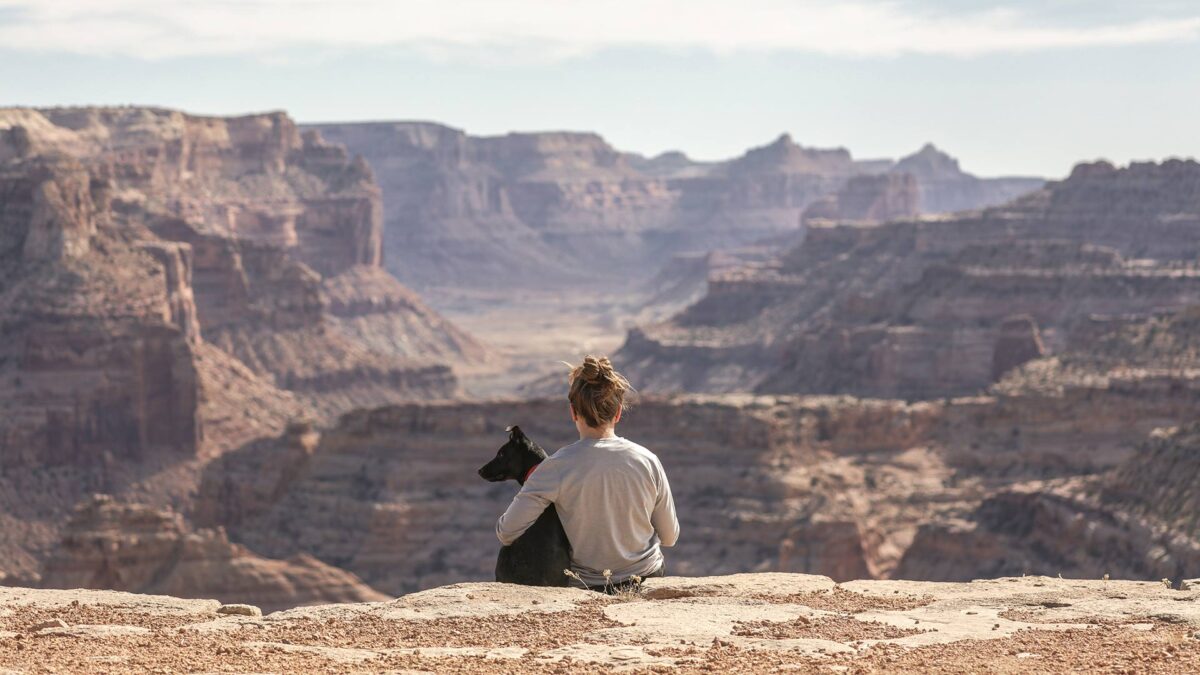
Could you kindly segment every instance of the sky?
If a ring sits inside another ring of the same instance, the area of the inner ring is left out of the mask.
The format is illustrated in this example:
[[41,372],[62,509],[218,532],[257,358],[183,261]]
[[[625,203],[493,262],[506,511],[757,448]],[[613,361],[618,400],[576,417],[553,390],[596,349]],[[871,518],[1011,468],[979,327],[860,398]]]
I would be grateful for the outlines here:
[[959,158],[964,168],[980,175],[1064,176],[1076,162],[1104,158],[1115,162],[1200,156],[1200,0],[1055,0],[1000,2],[985,0],[589,0],[0,0],[0,105],[155,104],[203,114],[233,114],[283,109],[302,122],[429,119],[480,134],[561,129],[598,132],[618,148],[650,155],[674,149],[705,160],[730,158],[787,132],[801,145],[848,148],[858,158],[899,157],[930,141]]

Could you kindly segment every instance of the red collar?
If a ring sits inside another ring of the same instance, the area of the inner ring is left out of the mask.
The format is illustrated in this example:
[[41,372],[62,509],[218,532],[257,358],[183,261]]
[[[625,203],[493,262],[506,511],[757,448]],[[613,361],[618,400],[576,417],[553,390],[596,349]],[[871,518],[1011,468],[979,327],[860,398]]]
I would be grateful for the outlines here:
[[534,471],[540,466],[540,462],[532,466],[527,472],[524,477],[522,481],[522,485],[526,483]]

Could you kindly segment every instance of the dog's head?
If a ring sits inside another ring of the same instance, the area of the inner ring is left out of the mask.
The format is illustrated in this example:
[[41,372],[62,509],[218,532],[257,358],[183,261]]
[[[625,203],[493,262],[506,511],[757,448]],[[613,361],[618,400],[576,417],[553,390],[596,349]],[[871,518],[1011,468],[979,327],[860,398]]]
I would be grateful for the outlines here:
[[494,458],[478,470],[478,475],[491,482],[499,482],[509,480],[516,480],[522,483],[530,470],[546,458],[546,453],[536,444],[528,438],[518,426],[512,426],[507,429],[509,436],[508,440],[498,451]]

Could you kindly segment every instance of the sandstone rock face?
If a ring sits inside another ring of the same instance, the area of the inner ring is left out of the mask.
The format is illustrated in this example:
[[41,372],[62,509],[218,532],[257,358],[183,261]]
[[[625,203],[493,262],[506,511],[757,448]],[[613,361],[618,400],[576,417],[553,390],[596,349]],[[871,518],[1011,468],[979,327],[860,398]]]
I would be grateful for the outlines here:
[[6,450],[1,461],[11,467],[98,461],[104,452],[135,460],[152,448],[194,452],[202,433],[196,414],[198,382],[193,353],[200,340],[188,279],[190,273],[188,252],[168,244],[144,247],[105,241],[103,250],[91,251],[100,219],[107,223],[111,215],[93,192],[87,172],[75,161],[34,159],[0,168],[0,188],[7,196],[1,217],[6,243],[0,262],[0,379],[1,443]]
[[1027,177],[1009,177],[981,179],[962,171],[957,160],[930,144],[926,144],[919,151],[900,160],[889,169],[892,173],[912,175],[920,187],[922,210],[927,213],[950,213],[999,206],[1042,187],[1046,181],[1039,178]]
[[889,173],[877,175],[857,176],[850,179],[833,195],[824,198],[809,206],[800,217],[803,223],[819,220],[867,222],[882,222],[917,216],[921,210],[921,196],[918,180],[910,173]]
[[[1094,420],[1121,418],[1120,424],[1163,427],[1129,447],[1139,446],[1107,471],[1013,485],[991,495],[958,520],[923,524],[896,570],[898,576],[951,580],[1010,573],[1051,573],[1080,578],[1103,575],[1176,580],[1189,577],[1200,567],[1200,547],[1193,509],[1197,430],[1195,424],[1200,365],[1196,348],[1196,310],[1144,320],[1095,318],[1070,338],[1067,350],[1057,356],[1032,360],[1007,375],[994,389],[1006,400],[1028,400],[1065,420],[1094,404],[1097,390],[1107,391],[1113,404],[1095,410]],[[1099,469],[1119,456],[1105,451],[1101,438],[1081,435],[1089,423],[1074,423],[1074,443],[1093,458],[1110,457],[1095,468]],[[1051,400],[1074,401],[1073,408],[1048,405]],[[1164,407],[1146,407],[1147,398],[1157,398]]]
[[[787,135],[732,160],[710,163],[695,162],[678,152],[650,159],[619,152],[594,133],[515,133],[497,137],[477,137],[433,123],[388,123],[312,125],[311,129],[367,158],[378,174],[385,201],[387,264],[401,279],[420,288],[433,286],[479,288],[604,284],[625,291],[650,278],[665,260],[677,254],[745,245],[771,235],[797,230],[801,213],[812,203],[839,190],[853,177],[886,172],[892,163],[855,161],[847,150],[802,148]],[[923,187],[924,175],[937,182],[936,194],[955,193],[954,208],[978,208],[1015,197],[1007,188],[997,197],[992,183],[958,172],[956,163],[952,171],[904,173],[864,181],[846,195],[847,209],[881,218],[915,212],[913,181]],[[878,197],[880,183],[899,187],[883,191],[894,196],[891,201]],[[1025,191],[1036,189],[1041,181],[1024,181]]]
[[[644,389],[829,393],[912,398],[962,395],[984,390],[1012,367],[1042,353],[1056,353],[1093,315],[1144,317],[1200,303],[1200,269],[1194,264],[1197,223],[1189,200],[1200,172],[1200,163],[1171,161],[1158,165],[1134,165],[1126,169],[1080,168],[1067,180],[1006,206],[974,215],[901,221],[881,225],[841,224],[809,228],[803,242],[771,263],[750,265],[711,278],[707,296],[671,319],[632,331],[619,359]],[[1097,213],[1095,203],[1105,202],[1106,213]],[[1019,327],[1018,316],[1032,322]]]
[[1200,666],[1200,646],[1190,635],[1200,623],[1195,590],[1173,590],[1155,582],[1056,579],[1052,577],[1003,578],[962,583],[871,581],[836,584],[827,577],[793,574],[743,574],[701,578],[650,579],[639,594],[617,599],[571,588],[530,588],[490,583],[455,584],[406,596],[393,601],[298,608],[265,615],[221,615],[216,602],[103,591],[0,588],[0,660],[22,671],[42,669],[70,672],[182,669],[192,672],[478,672],[585,673],[667,669],[683,673],[813,671],[919,672],[936,668],[960,673],[986,667],[999,672],[1071,672],[1093,670],[1099,660],[1116,668],[1188,673]]
[[[384,408],[347,415],[339,426],[321,433],[304,429],[226,456],[208,470],[197,501],[195,519],[206,526],[225,526],[236,540],[265,555],[284,557],[304,552],[354,572],[387,593],[429,587],[455,579],[490,579],[495,562],[494,522],[515,492],[514,485],[483,483],[474,472],[494,452],[506,426],[517,423],[547,448],[556,449],[570,440],[559,401]],[[860,431],[850,419],[900,417],[889,428],[928,425],[926,412],[888,405],[862,406],[825,401],[786,405],[764,402],[647,402],[628,417],[628,435],[657,450],[672,475],[686,535],[669,555],[673,572],[689,574],[777,568],[781,534],[808,527],[821,505],[813,501],[808,476],[853,469],[811,467],[812,452],[830,444],[817,439],[826,416],[847,428],[833,443],[855,444]],[[866,569],[868,552],[853,546],[810,556],[819,566],[792,561],[790,568],[823,569],[848,578]],[[857,443],[894,448],[903,439],[866,438]]]
[[136,504],[122,504],[102,495],[81,504],[64,530],[63,539],[45,563],[41,582],[44,587],[106,589],[194,598],[214,598],[225,601],[243,600],[272,610],[310,604],[380,600],[385,598],[348,573],[304,555],[285,561],[262,558],[227,540],[223,531],[203,530],[193,531],[177,513]]
[[[656,451],[673,483],[683,530],[679,545],[666,553],[671,572],[688,575],[770,570],[821,573],[838,579],[894,577],[939,578],[945,569],[973,569],[934,555],[918,565],[911,550],[929,527],[950,527],[1006,490],[1030,481],[1085,479],[1120,465],[1155,427],[1189,419],[1200,404],[1195,378],[1173,388],[1156,379],[1083,377],[1056,387],[1039,387],[1031,373],[1054,357],[1028,361],[992,396],[918,403],[831,397],[756,397],[741,395],[646,400],[626,415],[620,433]],[[503,440],[503,428],[516,423],[551,452],[574,437],[558,399],[540,401],[386,407],[344,415],[339,425],[324,431],[300,425],[279,438],[251,445],[208,466],[196,503],[195,518],[203,527],[225,526],[233,539],[264,555],[283,558],[303,552],[351,571],[382,591],[398,593],[455,580],[491,578],[496,548],[492,526],[515,492],[515,486],[482,484],[474,472]]]
[[[467,360],[483,357],[481,346],[427,309],[381,270],[382,222],[380,191],[367,164],[312,132],[302,134],[286,115],[279,113],[233,118],[203,118],[165,110],[133,108],[81,108],[77,109],[5,110],[0,127],[24,139],[22,156],[71,155],[80,163],[68,180],[65,170],[46,181],[43,168],[13,167],[14,181],[26,175],[28,196],[5,209],[12,213],[14,242],[24,228],[24,259],[42,259],[85,254],[99,218],[106,224],[105,236],[116,236],[152,254],[165,270],[175,323],[239,358],[257,373],[284,388],[300,390],[319,407],[333,411],[347,410],[356,398],[349,381],[369,383],[375,395],[398,400],[453,394],[455,378],[436,358],[450,353]],[[364,329],[342,330],[342,320],[332,315],[326,285],[336,286],[342,315],[370,325],[374,340],[361,340]],[[407,302],[391,302],[379,296],[383,295],[406,296]],[[330,354],[323,362],[313,362],[314,354]],[[350,281],[333,281],[344,274]]]
[[1155,578],[1179,581],[1200,570],[1200,541],[1195,523],[1195,467],[1200,438],[1200,427],[1193,425],[1157,432],[1134,456],[1106,474],[1087,480],[1027,484],[1001,492],[983,501],[965,520],[955,524],[930,523],[922,526],[897,570],[897,575],[952,580],[1018,571],[1036,574],[1052,569],[1065,576],[1076,578],[1110,575],[1115,578]]
[[127,495],[152,506],[188,507],[202,463],[260,437],[277,435],[296,417],[327,419],[360,404],[456,396],[459,385],[450,365],[487,357],[479,343],[425,306],[382,268],[380,193],[368,166],[312,133],[302,134],[284,113],[217,119],[151,108],[0,109],[0,451],[3,535],[0,539],[1,573],[32,579],[72,505],[92,491]]

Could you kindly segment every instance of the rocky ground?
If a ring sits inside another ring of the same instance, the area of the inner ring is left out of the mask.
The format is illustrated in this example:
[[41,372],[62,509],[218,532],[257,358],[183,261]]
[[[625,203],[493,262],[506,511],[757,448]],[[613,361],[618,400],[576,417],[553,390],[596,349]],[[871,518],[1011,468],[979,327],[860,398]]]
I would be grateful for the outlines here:
[[539,589],[487,583],[456,584],[383,602],[306,607],[262,616],[251,606],[104,591],[0,589],[0,673],[81,672],[593,672],[600,670],[647,672],[903,672],[1195,672],[1200,666],[1200,590],[1176,590],[1163,583],[1026,577],[955,583],[864,581],[836,584],[827,577],[789,574],[746,574],[720,577],[653,579],[638,593],[616,598],[572,589]]

